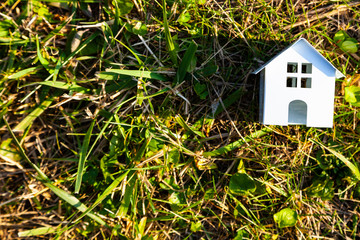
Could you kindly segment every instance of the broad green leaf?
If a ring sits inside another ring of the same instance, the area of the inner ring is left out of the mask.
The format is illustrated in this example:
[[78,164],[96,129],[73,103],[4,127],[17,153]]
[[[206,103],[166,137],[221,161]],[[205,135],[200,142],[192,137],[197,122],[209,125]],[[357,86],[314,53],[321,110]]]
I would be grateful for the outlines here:
[[326,179],[320,178],[322,179],[315,179],[311,185],[311,186],[306,189],[307,194],[312,197],[318,197],[322,199],[323,201],[327,200],[331,200],[334,196],[334,181],[331,180],[327,177]]
[[169,197],[168,201],[170,202],[170,206],[173,211],[178,211],[182,209],[186,204],[186,200],[185,195],[183,192],[172,192],[170,196]]
[[198,73],[205,77],[206,77],[210,76],[214,74],[218,71],[219,67],[216,64],[212,63],[208,63],[210,64],[206,64],[203,68],[198,71]]
[[95,122],[95,120],[93,120],[86,134],[80,151],[79,158],[77,174],[75,185],[75,193],[79,193],[81,185],[82,179],[84,173],[85,161],[87,160],[89,143],[90,143],[90,140]]
[[147,28],[146,24],[142,24],[139,20],[139,23],[138,21],[132,29],[132,32],[135,34],[143,36],[147,33]]
[[355,86],[351,86],[349,87],[345,87],[345,100],[350,103],[354,103],[358,102],[358,98],[357,100],[356,95],[360,95],[360,87]]
[[239,229],[241,230],[238,230],[234,239],[232,240],[243,240],[243,236],[245,231],[244,229]]
[[338,31],[334,36],[334,40],[336,44],[341,44],[348,36],[346,32],[342,30]]
[[145,156],[147,158],[148,158],[154,155],[159,152],[159,151],[163,149],[165,143],[157,139],[153,138],[149,141],[149,142],[147,146],[147,150]]
[[183,23],[185,23],[191,20],[191,16],[189,12],[185,11],[180,15],[179,19],[178,17],[178,22],[182,24]]
[[203,171],[204,170],[217,169],[218,167],[216,163],[212,160],[208,158],[197,157],[196,155],[195,160],[196,166],[198,169]]
[[197,4],[202,5],[204,5],[206,2],[206,0],[197,0]]
[[196,221],[198,222],[191,222],[191,225],[190,230],[193,232],[199,232],[201,230],[202,226],[202,225],[201,221]]
[[171,151],[167,151],[165,155],[166,157],[166,159],[168,163],[177,164],[180,160],[180,153],[178,149],[172,149]]
[[345,31],[341,30],[335,34],[334,39],[335,43],[344,51],[350,53],[356,53],[358,50],[358,41],[354,38],[350,38],[348,34]]
[[296,211],[292,209],[288,208],[284,208],[286,209],[283,209],[277,213],[273,215],[273,216],[275,223],[277,223],[279,228],[289,227],[293,227],[296,224],[298,216]]
[[230,192],[235,195],[248,195],[251,193],[255,192],[256,188],[255,182],[250,176],[245,173],[237,173],[233,175],[230,180],[229,187]]
[[356,53],[358,50],[358,43],[354,43],[354,42],[350,40],[346,40],[340,44],[342,45],[340,46],[343,51],[350,53]]
[[354,86],[348,86],[350,87],[345,87],[345,100],[355,106],[360,106],[360,87]]
[[31,11],[32,11],[37,14],[40,18],[52,19],[52,16],[48,9],[46,5],[39,1],[32,1],[32,6]]
[[177,71],[175,78],[175,83],[178,84],[182,83],[184,80],[185,76],[188,71],[189,67],[191,64],[191,62],[194,57],[198,46],[197,45],[195,42],[191,42],[189,47],[188,47],[182,60]]
[[358,44],[358,41],[354,38],[347,38],[346,41],[350,41],[356,44]]
[[21,237],[27,237],[43,235],[54,233],[57,229],[56,227],[39,227],[41,228],[37,228],[29,230],[22,231],[18,233],[18,236]]
[[190,63],[187,69],[187,72],[194,72],[195,68],[196,70],[197,61],[197,57],[194,55],[191,59]]
[[[164,189],[165,190],[171,191],[173,189],[179,190],[180,189],[178,185],[176,184],[173,176],[170,176],[168,177],[162,180],[164,181],[159,183],[160,188]],[[165,182],[166,184],[162,183]]]
[[198,82],[196,84],[195,82],[194,88],[195,92],[200,98],[201,99],[206,99],[206,97],[207,97],[209,93],[208,93],[206,84],[202,84]]
[[130,0],[114,0],[117,1],[117,5],[119,9],[119,12],[120,16],[127,14],[131,11],[134,5],[134,3]]

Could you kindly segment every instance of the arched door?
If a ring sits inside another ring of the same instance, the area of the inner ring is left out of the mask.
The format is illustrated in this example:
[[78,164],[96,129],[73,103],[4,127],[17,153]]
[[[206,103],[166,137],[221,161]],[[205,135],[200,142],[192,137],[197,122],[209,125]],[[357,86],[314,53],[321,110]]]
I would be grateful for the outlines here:
[[303,101],[299,100],[295,100],[291,102],[290,102],[289,106],[288,121],[289,124],[305,124],[306,126],[307,120],[307,104]]

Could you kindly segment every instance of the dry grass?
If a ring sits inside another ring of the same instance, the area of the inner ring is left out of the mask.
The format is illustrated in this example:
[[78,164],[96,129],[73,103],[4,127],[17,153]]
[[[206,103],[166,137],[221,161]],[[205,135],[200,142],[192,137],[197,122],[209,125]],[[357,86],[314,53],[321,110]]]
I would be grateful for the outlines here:
[[[29,39],[27,44],[5,44],[0,47],[0,116],[4,115],[13,130],[41,103],[50,96],[55,97],[47,109],[16,134],[30,160],[44,172],[54,185],[72,194],[89,207],[126,169],[134,169],[93,211],[108,225],[102,226],[87,216],[74,223],[82,213],[62,199],[35,177],[40,175],[17,153],[0,160],[0,239],[18,239],[20,232],[45,226],[56,230],[54,234],[23,237],[29,239],[122,239],[122,235],[130,239],[199,239],[231,239],[241,235],[246,239],[359,239],[358,187],[348,168],[340,161],[309,139],[315,139],[332,148],[358,164],[358,110],[344,101],[342,88],[358,76],[359,62],[358,52],[350,55],[340,50],[332,40],[333,34],[342,29],[360,42],[359,24],[360,2],[294,1],[208,1],[203,5],[190,5],[183,1],[168,2],[167,14],[171,33],[177,48],[177,56],[180,64],[192,40],[197,43],[196,64],[186,75],[183,83],[175,85],[174,80],[179,68],[172,62],[166,40],[162,11],[159,2],[134,0],[134,8],[126,15],[122,15],[122,23],[110,22],[99,27],[93,23],[109,21],[115,18],[115,7],[104,3],[79,4],[74,6],[76,13],[71,21],[71,11],[48,3],[38,8],[30,1],[0,2],[0,20],[9,19],[19,25],[9,30],[14,38]],[[281,127],[272,126],[270,133],[240,146],[220,156],[206,157],[203,153],[215,150],[252,134],[263,127],[257,121],[257,81],[251,72],[299,37],[306,38],[341,71],[347,74],[346,80],[337,82],[334,129],[314,129],[301,126]],[[35,85],[23,86],[44,81],[56,68],[57,60],[63,63],[72,51],[95,33],[100,33],[83,51],[78,53],[60,68],[57,80],[79,85],[93,90],[89,92]],[[234,196],[229,189],[230,176],[239,171],[246,171],[251,177],[264,184],[262,192],[245,196]],[[87,154],[106,123],[111,122],[97,142],[86,160],[80,193],[74,194],[80,152],[84,147],[84,138],[93,120],[95,124]],[[108,68],[153,71],[166,77],[168,81],[151,80],[139,77],[123,77],[111,80],[99,78],[99,73]],[[317,177],[324,173],[334,184],[334,196],[330,201],[309,195],[308,189]],[[273,214],[286,207],[295,209],[299,216],[296,227],[278,228],[273,219]],[[147,25],[147,33],[139,37],[124,23],[136,26],[136,21]],[[39,67],[34,73],[13,79],[8,76],[31,67]],[[1,142],[11,138],[4,120],[0,120]],[[38,57],[36,45],[36,35],[40,40],[42,55],[49,63],[47,69]],[[205,85],[208,95],[202,100],[194,87],[198,83]],[[186,8],[192,18],[186,24],[177,21]],[[82,36],[80,42],[72,36],[77,26],[90,25],[77,34]],[[317,157],[324,153],[329,167],[323,169]],[[67,22],[58,34],[51,36],[51,32],[63,22]],[[217,105],[225,108],[212,119]],[[141,98],[164,90],[163,94],[146,99]],[[39,9],[47,9],[48,13],[41,20]],[[181,125],[175,116],[181,116],[187,126]],[[195,231],[191,226],[201,221],[201,227]],[[203,72],[205,67],[210,67],[211,75]],[[9,149],[18,151],[13,142]]]

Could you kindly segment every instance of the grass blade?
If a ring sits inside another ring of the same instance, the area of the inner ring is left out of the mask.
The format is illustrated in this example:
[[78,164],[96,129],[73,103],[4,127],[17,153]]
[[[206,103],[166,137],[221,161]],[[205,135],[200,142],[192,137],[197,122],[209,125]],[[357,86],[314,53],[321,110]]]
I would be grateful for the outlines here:
[[272,130],[268,128],[262,128],[262,129],[257,131],[253,133],[249,136],[247,136],[243,139],[239,139],[239,140],[229,144],[216,150],[208,152],[204,152],[203,155],[204,157],[217,156],[227,153],[237,148],[245,143],[250,141],[256,138],[262,137],[272,132]]
[[39,227],[41,228],[37,228],[29,230],[22,231],[18,233],[18,236],[21,237],[27,237],[43,235],[54,233],[56,231],[56,227]]
[[77,222],[82,219],[85,215],[89,214],[90,212],[91,211],[105,199],[108,195],[112,193],[112,192],[121,182],[128,174],[131,171],[129,170],[114,180],[112,184],[107,187],[106,189],[97,199],[89,208],[80,215],[78,219],[75,220],[75,222]]
[[205,138],[205,136],[202,132],[194,130],[189,126],[179,114],[178,113],[175,117],[176,122],[181,126],[187,131],[192,133],[192,134],[200,136],[201,138]]
[[41,69],[43,67],[41,66],[36,66],[38,67],[33,67],[22,70],[13,74],[8,77],[8,79],[17,79],[25,76],[36,71]]
[[[83,49],[93,40],[99,35],[99,32],[95,32],[97,33],[93,34],[88,38],[73,52],[69,55],[61,65],[61,67],[63,67],[73,59],[76,54],[77,54]],[[35,89],[26,95],[20,102],[22,102],[29,98],[32,94],[34,94],[36,90],[38,90],[41,86],[42,85],[38,85]],[[45,82],[47,81],[54,77],[54,72],[53,72],[44,80]],[[42,56],[40,52],[41,58]]]
[[243,96],[245,92],[243,88],[239,88],[228,96],[224,101],[223,99],[223,104],[219,104],[219,105],[216,110],[214,114],[214,116],[218,115],[220,113],[224,110],[224,108],[228,107],[234,103],[239,101],[237,100]]
[[46,99],[35,109],[29,114],[15,127],[13,131],[17,132],[21,132],[25,130],[28,126],[32,124],[34,120],[42,114],[51,104],[57,96],[57,93],[54,94]]
[[187,73],[192,60],[194,56],[198,46],[197,45],[195,42],[191,42],[191,43],[187,50],[186,51],[184,56],[181,62],[175,77],[175,83],[177,84],[181,83],[184,79],[186,74]]
[[7,128],[11,135],[16,146],[18,147],[19,153],[28,163],[33,168],[34,168],[39,175],[40,180],[45,181],[50,181],[46,175],[33,163],[30,160],[25,153],[24,149],[22,148],[20,144],[10,127],[7,121],[3,115],[3,121],[4,121]]
[[86,205],[84,204],[74,196],[67,192],[57,187],[51,183],[49,182],[43,182],[43,184],[49,188],[52,192],[65,201],[69,204],[77,209],[82,212],[86,212],[86,215],[91,218],[97,222],[102,225],[106,225],[106,224],[101,218],[94,214],[86,210],[88,210],[88,209]]
[[346,157],[334,150],[313,139],[310,139],[310,141],[320,146],[325,149],[331,153],[344,163],[352,172],[357,180],[358,181],[360,181],[360,172],[358,167],[356,166],[346,158]]
[[43,39],[42,43],[45,43],[53,37],[57,35],[72,19],[73,15],[74,17],[74,12],[72,15],[71,13],[71,16],[67,18],[67,20],[63,22],[63,23],[58,26],[52,31]]
[[[79,92],[82,93],[86,93],[91,91],[90,89],[83,87],[74,83],[69,83],[58,81],[42,81],[44,82],[39,82],[27,84],[20,87],[21,88],[34,85],[40,85],[53,87],[59,89]],[[56,74],[52,75],[55,76],[55,75]]]
[[86,157],[87,158],[88,158],[93,149],[96,145],[98,141],[104,133],[107,128],[110,124],[114,117],[118,112],[123,105],[129,102],[134,99],[135,99],[135,96],[123,101],[117,108],[105,124],[104,126],[99,133],[93,143]]
[[169,53],[171,59],[175,66],[176,65],[178,64],[177,59],[177,54],[175,46],[170,31],[167,18],[166,3],[166,2],[167,1],[163,0],[163,22],[165,34],[165,38],[166,40],[167,46]]
[[76,180],[75,185],[75,192],[76,194],[79,193],[81,185],[83,175],[84,171],[85,162],[87,158],[87,154],[90,140],[95,122],[95,120],[93,120],[86,134],[84,139],[83,144],[80,151],[79,158],[78,168]]
[[162,75],[149,71],[138,70],[134,70],[116,69],[109,69],[105,72],[120,74],[118,75],[125,75],[134,77],[145,78],[154,79],[162,81],[167,81],[167,78],[166,78]]
[[139,100],[142,100],[149,99],[154,97],[165,93],[169,91],[171,89],[169,88],[165,88],[151,95],[146,96],[142,96],[136,98]]
[[136,178],[135,173],[136,172],[132,171],[132,174],[129,175],[129,180],[120,206],[117,212],[116,216],[121,217],[119,218],[125,217],[130,206],[131,200],[131,198],[134,192],[134,187],[136,182]]
[[40,62],[47,71],[51,74],[53,73],[53,70],[49,67],[49,63],[48,60],[45,59],[42,55],[40,48],[39,40],[37,34],[36,36],[36,40],[37,52],[37,56]]
[[[14,142],[18,148],[20,154],[26,161],[31,167],[35,169],[39,176],[36,178],[39,180],[59,197],[66,202],[77,209],[82,212],[85,212],[88,208],[79,200],[74,196],[63,190],[57,187],[51,183],[49,178],[33,163],[31,161],[25,153],[24,149],[21,146],[19,142],[14,134],[4,116],[3,119],[5,123],[7,128],[11,135]],[[88,216],[97,222],[102,225],[106,225],[106,223],[99,217],[92,213],[88,212],[87,211],[87,216]]]

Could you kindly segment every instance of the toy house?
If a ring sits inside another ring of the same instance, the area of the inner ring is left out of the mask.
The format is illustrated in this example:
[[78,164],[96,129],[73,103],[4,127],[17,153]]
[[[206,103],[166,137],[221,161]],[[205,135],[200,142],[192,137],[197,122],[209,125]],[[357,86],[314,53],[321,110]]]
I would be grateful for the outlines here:
[[338,70],[315,49],[309,42],[301,38],[252,73],[256,74],[260,73],[260,89],[259,98],[260,100],[259,113],[260,122],[267,125],[289,125],[304,124],[309,127],[330,128],[333,126],[334,97],[335,91],[335,79],[345,76]]

